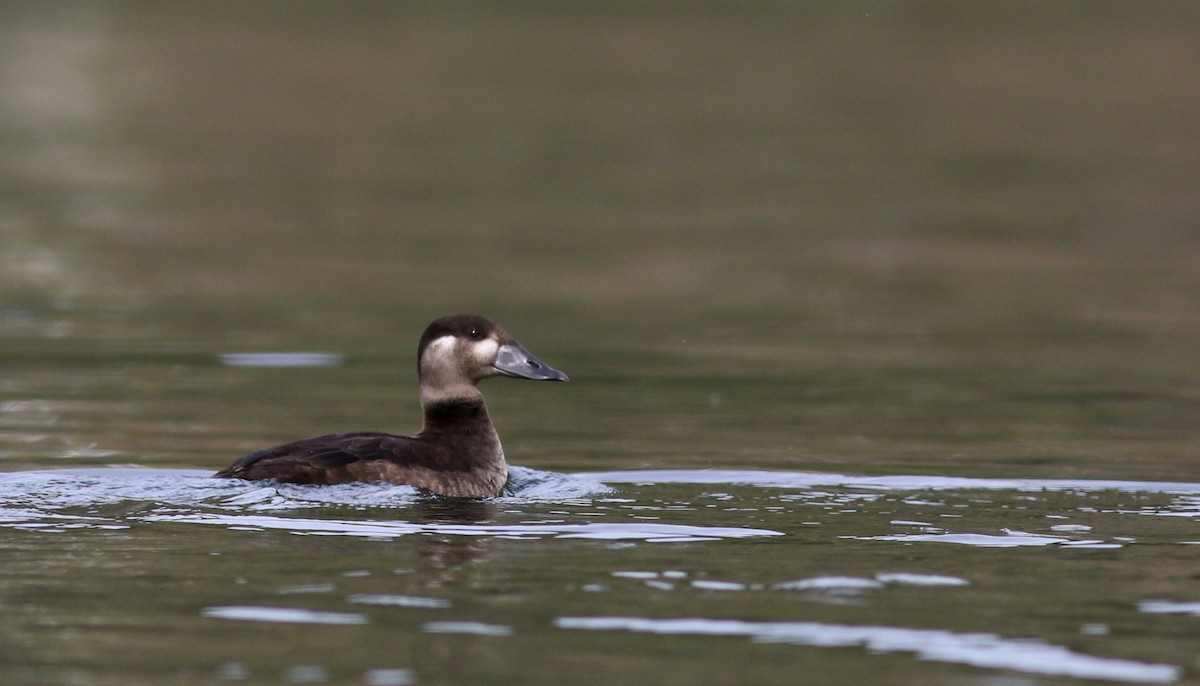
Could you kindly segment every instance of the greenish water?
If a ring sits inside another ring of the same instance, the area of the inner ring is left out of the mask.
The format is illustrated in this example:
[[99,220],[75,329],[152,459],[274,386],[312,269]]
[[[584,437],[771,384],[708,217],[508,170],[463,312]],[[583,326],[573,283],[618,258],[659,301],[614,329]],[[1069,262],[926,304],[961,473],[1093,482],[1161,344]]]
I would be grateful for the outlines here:
[[[608,3],[212,4],[8,2],[0,10],[0,682],[8,684],[318,683],[804,683],[955,684],[1189,681],[1195,679],[1197,455],[1200,450],[1200,60],[1193,3]],[[484,311],[572,380],[564,386],[491,381],[483,387],[512,463],[528,468],[513,494],[494,503],[448,503],[368,486],[315,493],[208,481],[203,475],[262,445],[335,430],[419,428],[413,356],[420,331],[435,316]],[[336,354],[338,365],[277,368],[227,366],[220,356],[247,352]]]

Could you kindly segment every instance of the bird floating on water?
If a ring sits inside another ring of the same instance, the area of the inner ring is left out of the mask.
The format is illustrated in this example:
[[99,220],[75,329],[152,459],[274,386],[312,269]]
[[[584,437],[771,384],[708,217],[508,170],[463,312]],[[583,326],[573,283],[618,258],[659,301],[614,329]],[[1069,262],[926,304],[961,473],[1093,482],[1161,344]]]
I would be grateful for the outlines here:
[[252,480],[273,479],[289,483],[320,484],[380,481],[410,485],[451,497],[492,497],[500,494],[507,480],[508,471],[503,449],[477,385],[480,380],[497,375],[534,380],[567,381],[567,375],[538,359],[492,320],[480,315],[462,314],[438,318],[425,329],[418,347],[418,376],[424,423],[420,432],[411,437],[375,432],[334,433],[288,443],[250,453],[214,476]]

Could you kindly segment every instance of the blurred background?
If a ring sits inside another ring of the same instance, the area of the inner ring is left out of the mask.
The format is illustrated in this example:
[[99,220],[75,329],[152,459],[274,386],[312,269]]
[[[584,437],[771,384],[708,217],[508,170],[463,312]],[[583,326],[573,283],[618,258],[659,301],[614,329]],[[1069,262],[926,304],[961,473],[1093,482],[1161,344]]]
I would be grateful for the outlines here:
[[[486,390],[512,462],[549,469],[691,466],[1191,479],[1200,437],[1200,45],[1196,2],[562,2],[163,3],[134,1],[0,4],[0,470],[113,462],[219,468],[247,449],[335,429],[417,430],[414,355],[419,331],[437,315],[483,311],[573,380],[565,386],[489,382]],[[221,353],[303,351],[343,355],[342,366],[283,370],[223,367]]]

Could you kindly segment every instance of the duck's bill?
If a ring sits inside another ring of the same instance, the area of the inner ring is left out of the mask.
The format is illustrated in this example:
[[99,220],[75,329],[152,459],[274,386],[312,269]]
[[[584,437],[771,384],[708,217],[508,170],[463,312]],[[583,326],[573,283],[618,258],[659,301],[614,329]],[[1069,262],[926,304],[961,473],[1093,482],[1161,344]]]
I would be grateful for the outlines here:
[[518,344],[507,344],[500,347],[496,361],[492,366],[501,374],[513,377],[535,380],[568,381],[566,374],[549,366],[527,350]]

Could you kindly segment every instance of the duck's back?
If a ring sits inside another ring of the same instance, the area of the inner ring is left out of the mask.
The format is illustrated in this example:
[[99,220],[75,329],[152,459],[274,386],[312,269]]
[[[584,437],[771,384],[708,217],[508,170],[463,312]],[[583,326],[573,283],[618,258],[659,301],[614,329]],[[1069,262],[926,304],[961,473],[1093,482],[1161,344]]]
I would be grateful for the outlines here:
[[332,484],[359,481],[387,481],[395,483],[412,483],[407,474],[417,469],[438,471],[439,451],[435,447],[409,437],[373,432],[351,432],[325,435],[280,445],[250,453],[215,475],[222,478],[271,479],[292,483],[313,484]]
[[334,484],[354,482],[386,482],[416,486],[446,495],[466,497],[489,497],[498,495],[507,479],[507,467],[500,452],[498,459],[472,463],[456,447],[411,437],[375,432],[351,432],[325,435],[276,446],[248,454],[214,476],[252,480],[270,479],[297,484]]

